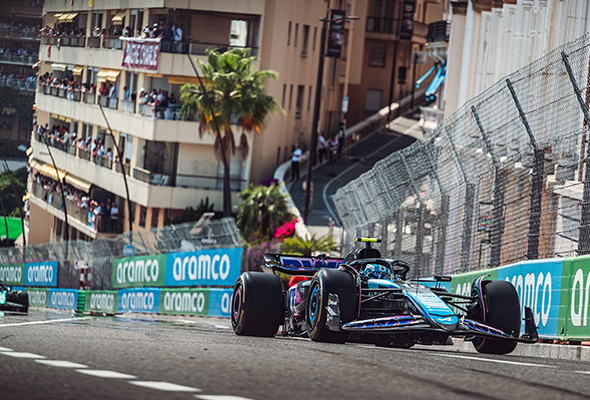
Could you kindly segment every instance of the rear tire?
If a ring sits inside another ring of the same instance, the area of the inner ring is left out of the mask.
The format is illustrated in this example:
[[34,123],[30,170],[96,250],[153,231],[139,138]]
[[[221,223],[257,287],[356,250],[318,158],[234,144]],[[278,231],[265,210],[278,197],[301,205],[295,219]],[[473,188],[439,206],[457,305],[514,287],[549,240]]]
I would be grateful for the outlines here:
[[231,319],[233,330],[237,335],[267,337],[273,337],[277,332],[279,327],[284,321],[285,312],[282,286],[280,278],[273,274],[257,272],[245,272],[239,277],[234,289],[231,302]]
[[[513,285],[509,282],[503,281],[487,281],[483,287],[484,300],[487,306],[486,309],[485,321],[481,322],[501,330],[511,335],[513,331],[519,337],[521,327],[520,304],[517,292]],[[510,353],[516,348],[517,342],[506,340],[501,340],[477,337],[473,340],[473,344],[476,350],[481,353],[494,354],[506,354]]]
[[327,269],[321,269],[313,278],[310,284],[309,293],[306,306],[306,323],[308,336],[314,341],[336,343],[343,343],[347,341],[349,337],[349,333],[345,332],[338,332],[330,331],[326,326],[327,313],[326,309],[329,296],[330,293],[338,295],[341,321],[343,324],[352,321],[356,316],[358,301],[357,290],[354,278],[351,274],[341,270]]

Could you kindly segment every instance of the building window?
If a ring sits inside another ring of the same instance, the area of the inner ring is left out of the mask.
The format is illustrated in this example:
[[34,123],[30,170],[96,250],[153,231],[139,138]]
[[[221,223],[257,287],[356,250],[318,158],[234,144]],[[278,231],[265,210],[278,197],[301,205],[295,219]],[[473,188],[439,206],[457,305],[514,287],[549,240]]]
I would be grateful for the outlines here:
[[311,101],[312,91],[312,87],[310,84],[309,88],[308,97],[308,103],[307,110],[309,111],[311,107]]
[[299,85],[297,88],[296,110],[296,118],[301,118],[302,108],[303,110],[304,92],[305,88],[304,85]]
[[292,107],[293,88],[293,85],[290,85],[289,103],[289,109],[293,108]]
[[368,89],[366,95],[365,107],[365,111],[377,111],[381,109],[382,95],[382,90]]
[[386,44],[372,44],[369,65],[376,67],[385,67],[386,63],[386,51],[387,47]]
[[314,27],[313,42],[312,48],[315,50],[316,46],[317,32],[318,28],[316,27]]
[[307,56],[308,39],[309,33],[309,25],[304,25],[303,28],[303,34],[302,43],[301,56]]
[[152,208],[151,227],[158,227],[159,213],[160,209],[158,208]]
[[287,45],[290,45],[291,37],[291,32],[292,22],[290,21],[288,25],[288,32]]
[[286,92],[286,89],[287,85],[285,84],[283,85],[282,100],[282,107],[284,110],[285,106]]
[[299,24],[297,22],[295,26],[294,39],[294,46],[297,46],[298,40],[298,28]]
[[147,208],[138,204],[139,208],[140,206],[139,219],[139,226],[145,228],[146,224],[147,214]]

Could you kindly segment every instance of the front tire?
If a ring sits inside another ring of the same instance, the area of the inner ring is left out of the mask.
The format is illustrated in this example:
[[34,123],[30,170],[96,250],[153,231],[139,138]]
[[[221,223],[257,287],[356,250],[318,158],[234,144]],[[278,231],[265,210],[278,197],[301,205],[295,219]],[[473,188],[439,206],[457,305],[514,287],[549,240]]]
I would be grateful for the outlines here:
[[[488,306],[484,308],[486,312],[485,321],[481,322],[501,330],[506,333],[519,336],[521,324],[520,308],[521,308],[517,292],[513,285],[509,282],[503,281],[487,281],[483,287],[484,300]],[[473,340],[473,344],[476,350],[481,353],[494,354],[506,354],[510,353],[516,348],[517,342],[512,341],[478,337]]]
[[330,293],[338,295],[341,321],[343,324],[352,321],[356,316],[358,301],[357,290],[354,278],[351,274],[341,270],[327,269],[321,269],[313,278],[310,285],[306,308],[306,322],[308,335],[313,341],[337,343],[345,343],[348,339],[350,333],[344,332],[337,332],[331,331],[326,327],[327,311],[326,309]]
[[234,288],[231,303],[231,319],[233,330],[237,335],[267,337],[272,337],[277,333],[279,326],[283,323],[285,314],[282,285],[279,277],[273,274],[258,272],[245,272],[238,279]]

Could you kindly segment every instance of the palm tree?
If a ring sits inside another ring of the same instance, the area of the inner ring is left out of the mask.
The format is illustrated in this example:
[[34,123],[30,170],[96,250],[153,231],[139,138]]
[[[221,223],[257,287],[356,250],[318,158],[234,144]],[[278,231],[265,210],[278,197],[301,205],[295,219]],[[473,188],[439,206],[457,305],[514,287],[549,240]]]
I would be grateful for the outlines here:
[[276,228],[288,221],[292,220],[293,216],[290,212],[284,196],[279,190],[278,186],[273,184],[268,187],[264,186],[257,186],[250,184],[248,188],[242,191],[239,196],[242,201],[237,207],[236,220],[238,226],[243,235],[246,240],[268,239],[272,238]]
[[[256,58],[250,55],[250,49],[233,49],[223,53],[212,50],[207,50],[208,64],[203,63],[197,60],[203,72],[205,80],[205,91],[210,100],[212,109],[222,134],[223,146],[227,162],[224,166],[224,174],[230,176],[230,159],[236,152],[236,144],[231,126],[236,125],[242,128],[242,133],[238,145],[243,160],[247,157],[249,146],[247,138],[245,133],[254,131],[259,133],[269,113],[275,113],[280,107],[274,98],[265,94],[265,82],[269,79],[276,79],[276,72],[268,70],[252,72],[251,67]],[[186,120],[195,118],[199,123],[199,133],[202,138],[204,132],[212,133],[216,131],[212,113],[207,106],[206,98],[201,86],[193,84],[186,84],[181,87],[181,99],[182,105],[180,117]],[[218,160],[222,160],[220,137],[216,136],[214,148]],[[228,203],[231,211],[231,199]]]
[[334,252],[338,250],[338,246],[331,235],[327,235],[317,238],[315,233],[310,237],[306,238],[298,236],[291,238],[285,239],[282,246],[282,253],[289,254],[294,254],[306,256],[310,256],[314,253]]

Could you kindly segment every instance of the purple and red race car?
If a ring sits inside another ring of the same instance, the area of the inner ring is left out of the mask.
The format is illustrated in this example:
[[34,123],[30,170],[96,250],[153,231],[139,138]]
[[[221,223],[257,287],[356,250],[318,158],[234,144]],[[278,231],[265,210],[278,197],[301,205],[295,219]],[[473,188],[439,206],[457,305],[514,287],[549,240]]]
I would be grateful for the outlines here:
[[539,340],[531,309],[525,306],[524,332],[521,336],[521,308],[516,290],[510,282],[486,280],[487,275],[479,277],[473,284],[470,296],[449,293],[440,283],[451,281],[449,276],[434,276],[430,281],[431,287],[406,278],[410,266],[399,260],[382,258],[379,251],[370,245],[380,239],[356,238],[355,241],[367,243],[365,247],[354,250],[343,260],[323,257],[304,257],[276,254],[265,254],[265,272],[245,272],[238,278],[232,297],[231,318],[234,332],[239,335],[273,337],[280,329],[283,336],[307,336],[315,341],[339,343],[354,341],[386,346],[407,348],[416,344],[439,345],[452,344],[451,336],[460,336],[472,341],[477,351],[484,353],[505,354],[513,351],[518,342],[534,343]]

